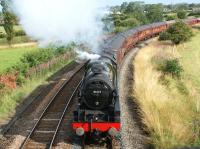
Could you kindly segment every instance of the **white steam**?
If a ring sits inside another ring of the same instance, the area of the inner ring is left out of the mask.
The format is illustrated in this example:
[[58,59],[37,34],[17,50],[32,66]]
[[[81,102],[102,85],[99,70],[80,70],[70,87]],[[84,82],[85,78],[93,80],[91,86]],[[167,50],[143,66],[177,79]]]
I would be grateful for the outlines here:
[[14,11],[18,16],[20,20],[20,23],[27,34],[34,39],[38,40],[40,44],[44,45],[53,44],[58,44],[64,45],[68,43],[73,41],[77,42],[86,43],[90,45],[93,52],[97,52],[98,46],[98,39],[102,32],[102,25],[101,20],[102,14],[101,9],[99,9],[102,4],[97,0],[12,0],[13,7]]
[[93,60],[101,58],[100,57],[100,55],[96,54],[91,54],[85,51],[80,51],[82,50],[75,49],[75,51],[78,55],[77,60],[77,62],[81,62],[85,60]]

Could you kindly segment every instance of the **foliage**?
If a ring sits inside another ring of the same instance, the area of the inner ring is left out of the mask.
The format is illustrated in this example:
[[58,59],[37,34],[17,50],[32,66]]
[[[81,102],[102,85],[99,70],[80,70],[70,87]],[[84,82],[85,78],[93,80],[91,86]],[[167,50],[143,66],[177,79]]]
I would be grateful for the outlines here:
[[65,53],[68,51],[69,51],[70,47],[62,47],[58,48],[52,48],[40,49],[32,51],[29,52],[24,54],[21,58],[19,63],[8,70],[11,71],[17,71],[19,74],[19,83],[23,83],[22,81],[24,76],[26,76],[28,70],[31,68],[43,63],[47,62],[54,57]]
[[25,75],[19,74],[16,81],[18,86],[22,86],[25,82],[26,78],[23,76]]
[[5,86],[6,85],[0,82],[0,90],[4,88]]
[[200,11],[196,11],[198,12],[192,12],[187,15],[190,16],[200,17]]
[[167,32],[163,32],[161,33],[160,33],[159,37],[159,41],[163,41],[171,39],[170,38],[170,34]]
[[0,38],[6,38],[6,34],[1,32],[0,34]]
[[46,62],[54,56],[54,51],[51,49],[38,49],[40,50],[30,52],[25,54],[21,59],[21,62],[25,64],[27,63],[29,67],[32,67],[42,63]]
[[7,2],[8,3],[7,1],[3,0],[1,2],[1,6],[3,7],[2,12],[3,13],[4,25],[3,24],[6,34],[7,34],[7,38],[6,36],[9,45],[11,45],[12,40],[14,36],[14,27],[16,20],[16,18],[14,14],[9,10],[8,6]]
[[178,60],[179,59],[170,59],[172,60],[167,60],[163,63],[165,64],[159,69],[165,74],[170,74],[174,77],[180,77],[183,70],[183,69]]
[[164,17],[163,16],[163,5],[161,4],[154,4],[150,5],[147,5],[146,9],[146,13],[147,19],[148,19],[150,23],[162,21]]
[[128,30],[128,28],[120,26],[118,27],[116,27],[114,31],[116,33],[118,33]]
[[19,31],[15,31],[15,36],[25,36],[26,35],[25,31],[21,30],[17,30]]
[[175,20],[177,19],[177,15],[166,15],[165,18],[166,21]]
[[[190,40],[190,39],[193,35],[193,33],[191,29],[188,25],[181,21],[179,21],[170,26],[164,34],[168,34],[170,36],[166,36],[170,38],[167,40],[171,40],[174,44],[178,45],[179,44],[187,41]],[[161,35],[163,35],[162,33]]]
[[177,17],[180,19],[185,19],[187,17],[187,13],[183,10],[178,10],[177,13]]
[[122,22],[121,23],[120,25],[124,27],[131,27],[129,28],[135,27],[140,25],[138,24],[140,24],[138,20],[134,18],[129,18],[127,19]]
[[[37,74],[33,76],[29,79],[26,79],[25,83],[13,90],[7,90],[2,93],[0,99],[0,118],[6,118],[10,116],[15,113],[15,109],[18,104],[26,97],[31,93],[39,86],[47,82],[45,81],[62,68],[68,64],[72,61],[72,58],[62,61],[60,61],[49,69]],[[22,77],[18,79],[18,83],[20,84],[20,82],[24,82],[23,76],[19,76]]]

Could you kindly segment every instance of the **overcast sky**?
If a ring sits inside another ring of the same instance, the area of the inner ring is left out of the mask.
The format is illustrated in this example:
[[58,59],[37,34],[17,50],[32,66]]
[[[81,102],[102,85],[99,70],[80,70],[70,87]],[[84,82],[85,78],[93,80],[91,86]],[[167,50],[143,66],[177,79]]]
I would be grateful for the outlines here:
[[[200,3],[200,0],[140,0],[143,1],[146,3],[162,3],[169,4],[174,3],[172,4],[177,3],[184,3],[182,2],[191,3]],[[103,0],[109,5],[115,5],[120,4],[125,1],[129,2],[132,1],[137,1],[135,0]]]
[[[161,3],[168,4],[183,3],[200,3],[200,0],[100,0],[104,6],[107,5],[111,6],[115,5],[119,5],[126,1],[126,2],[137,1],[144,1],[146,3]],[[0,4],[0,12],[2,8]]]

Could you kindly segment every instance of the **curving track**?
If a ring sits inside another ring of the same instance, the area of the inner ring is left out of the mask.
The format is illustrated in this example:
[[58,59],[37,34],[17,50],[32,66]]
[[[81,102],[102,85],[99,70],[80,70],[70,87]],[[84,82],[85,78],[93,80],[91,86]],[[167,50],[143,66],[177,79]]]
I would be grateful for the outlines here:
[[66,114],[70,108],[71,103],[74,102],[73,100],[75,96],[77,90],[81,82],[83,75],[84,70],[82,68],[61,87],[54,96],[41,115],[37,121],[37,122],[33,128],[30,132],[28,136],[23,143],[21,147],[21,148],[28,149],[33,149],[37,148],[41,149],[46,148],[51,148],[57,144],[56,142],[58,133],[60,128],[66,121],[66,119],[64,119]]

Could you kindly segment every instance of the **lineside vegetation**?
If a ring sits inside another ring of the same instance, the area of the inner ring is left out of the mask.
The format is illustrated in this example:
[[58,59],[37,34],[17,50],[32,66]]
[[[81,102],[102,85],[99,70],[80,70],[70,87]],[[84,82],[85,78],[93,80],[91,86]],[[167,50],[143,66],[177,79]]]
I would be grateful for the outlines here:
[[173,51],[173,44],[169,41],[158,41],[157,38],[152,41],[149,46],[142,49],[137,56],[133,64],[135,68],[135,76],[133,90],[133,96],[136,97],[141,109],[142,117],[144,123],[147,127],[150,133],[151,143],[158,149],[167,149],[188,146],[200,146],[200,71],[200,32],[199,25],[197,29],[193,29],[195,36],[183,45],[178,45],[176,51]]

